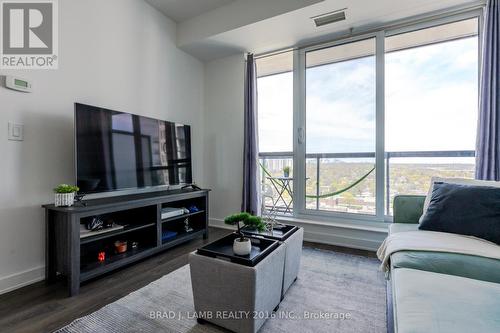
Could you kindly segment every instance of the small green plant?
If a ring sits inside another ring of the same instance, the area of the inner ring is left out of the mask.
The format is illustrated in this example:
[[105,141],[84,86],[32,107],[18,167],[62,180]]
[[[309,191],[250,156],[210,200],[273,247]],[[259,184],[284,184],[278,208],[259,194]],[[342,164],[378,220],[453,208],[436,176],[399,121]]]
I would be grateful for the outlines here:
[[226,217],[224,221],[227,224],[231,225],[235,225],[239,222],[242,222],[249,218],[251,216],[250,214],[245,212],[240,212],[242,213],[237,213]]
[[246,221],[245,219],[244,224],[249,227],[249,228],[258,230],[259,231],[264,231],[266,230],[266,226],[265,225],[262,221],[262,218],[257,216],[250,216]]
[[77,192],[79,191],[79,187],[73,185],[63,184],[59,184],[52,190],[56,193],[72,193]]
[[237,232],[242,240],[244,239],[244,235],[241,231],[240,226],[240,222],[242,222],[244,226],[261,231],[263,231],[267,228],[263,222],[261,217],[255,216],[245,212],[234,214],[226,217],[224,222],[229,225],[237,225]]
[[289,166],[285,166],[283,169],[283,171],[285,174],[289,174],[291,169]]

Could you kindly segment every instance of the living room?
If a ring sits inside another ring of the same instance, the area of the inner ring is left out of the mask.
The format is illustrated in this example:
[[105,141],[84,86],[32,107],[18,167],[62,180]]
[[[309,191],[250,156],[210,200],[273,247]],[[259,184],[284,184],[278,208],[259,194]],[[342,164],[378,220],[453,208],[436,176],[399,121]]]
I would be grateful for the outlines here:
[[0,0],[0,118],[4,134],[0,218],[0,332],[500,332],[500,184],[499,10],[498,0],[395,1],[329,0],[25,0]]

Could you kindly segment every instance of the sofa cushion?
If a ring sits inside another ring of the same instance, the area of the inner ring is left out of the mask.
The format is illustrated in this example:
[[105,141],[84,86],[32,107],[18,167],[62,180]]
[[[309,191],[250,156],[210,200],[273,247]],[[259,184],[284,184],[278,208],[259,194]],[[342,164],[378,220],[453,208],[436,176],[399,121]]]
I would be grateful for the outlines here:
[[403,195],[399,194],[394,197],[393,203],[393,219],[394,223],[409,223],[411,224],[420,222],[419,220],[423,213],[423,207],[426,197],[421,195]]
[[393,296],[393,302],[395,318],[395,331],[401,333],[414,332],[430,333],[437,332],[441,333],[480,332],[485,333],[492,332],[500,332],[500,284],[482,281],[455,276],[404,268],[399,268],[394,270],[392,274]]
[[430,203],[426,213],[422,217],[419,229],[422,230],[446,232],[478,237],[495,243],[500,245],[500,188],[481,186],[464,185],[435,182]]
[[500,187],[500,182],[494,181],[479,180],[473,179],[454,178],[450,178],[432,177],[430,184],[424,203],[423,210],[423,214],[425,214],[427,210],[430,203],[431,198],[434,185],[435,182],[440,182],[452,184],[471,185],[477,186],[481,186]]
[[489,258],[457,253],[432,252],[422,251],[412,251],[408,250],[395,253],[391,255],[391,269],[402,268],[408,268],[459,276],[491,282],[500,283],[500,260]]
[[418,230],[419,224],[399,223],[393,223],[389,225],[389,234],[392,234],[400,232],[410,231],[414,231]]

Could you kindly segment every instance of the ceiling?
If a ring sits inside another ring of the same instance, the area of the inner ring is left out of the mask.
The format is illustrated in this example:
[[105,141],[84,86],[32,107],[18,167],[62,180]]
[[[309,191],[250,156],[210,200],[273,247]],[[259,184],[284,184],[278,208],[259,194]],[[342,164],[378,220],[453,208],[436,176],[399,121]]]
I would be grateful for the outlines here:
[[[360,31],[406,18],[443,11],[448,11],[459,6],[477,3],[479,1],[461,0],[412,0],[408,1],[394,0],[379,0],[371,2],[364,0],[326,0],[319,3],[251,24],[206,38],[196,44],[205,46],[196,49],[194,45],[185,46],[187,52],[194,51],[190,54],[204,60],[210,60],[233,54],[244,52],[263,53],[292,46],[303,45],[335,39],[352,31]],[[310,17],[345,8],[347,20],[320,27],[316,27]]]
[[[484,4],[485,0],[379,0],[375,1],[359,0],[145,0],[177,22],[177,43],[179,48],[203,61],[208,61],[227,56],[246,52],[263,53],[280,49],[331,40],[344,36],[408,18],[435,13],[448,12],[454,9]],[[312,17],[345,9],[346,20],[319,27],[315,27]]]
[[177,22],[185,21],[209,11],[213,10],[235,1],[233,0],[145,0],[159,10],[165,15]]
[[[440,25],[418,30],[390,36],[385,39],[385,52],[387,53],[410,49],[415,47],[470,37],[478,34],[479,23],[477,18],[472,18],[466,20]],[[375,55],[375,50],[376,46],[374,38],[368,38],[353,42],[334,46],[317,49],[306,53],[306,66],[307,68]],[[258,77],[293,71],[293,53],[291,50],[286,52],[281,52],[269,57],[261,57],[256,60]]]

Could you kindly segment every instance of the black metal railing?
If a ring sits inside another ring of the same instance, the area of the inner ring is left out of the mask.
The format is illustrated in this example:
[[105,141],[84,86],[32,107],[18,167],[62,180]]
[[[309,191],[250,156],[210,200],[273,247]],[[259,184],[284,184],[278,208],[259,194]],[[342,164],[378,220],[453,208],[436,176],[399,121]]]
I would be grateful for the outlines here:
[[[390,182],[390,167],[391,159],[396,158],[452,158],[475,157],[475,150],[462,150],[460,151],[409,151],[387,152],[384,154],[385,160],[385,197],[386,213],[388,214],[390,210],[391,193]],[[319,210],[320,194],[320,167],[322,159],[355,159],[360,158],[369,159],[369,158],[373,159],[373,164],[375,165],[375,152],[361,152],[359,153],[318,153],[306,154],[306,160],[316,160],[316,188],[315,192],[316,202],[316,209]],[[289,164],[293,163],[293,152],[267,152],[258,154],[263,166],[266,167],[268,160],[291,160]],[[262,171],[262,179],[266,178],[264,171]]]

